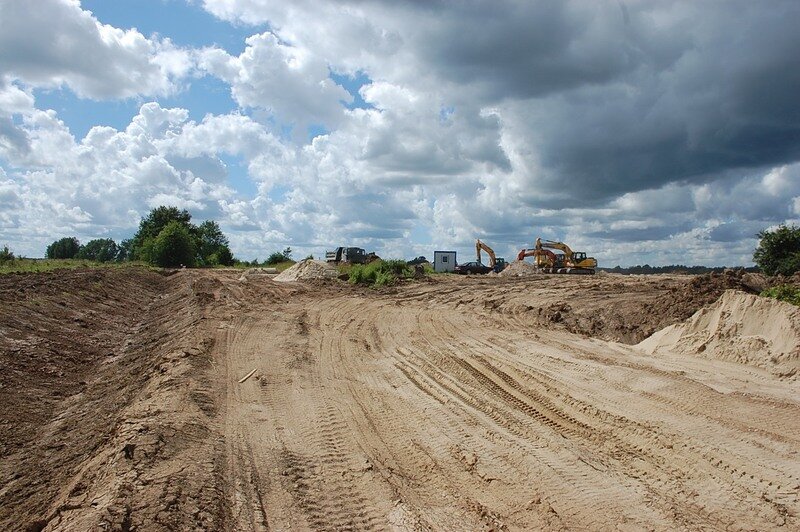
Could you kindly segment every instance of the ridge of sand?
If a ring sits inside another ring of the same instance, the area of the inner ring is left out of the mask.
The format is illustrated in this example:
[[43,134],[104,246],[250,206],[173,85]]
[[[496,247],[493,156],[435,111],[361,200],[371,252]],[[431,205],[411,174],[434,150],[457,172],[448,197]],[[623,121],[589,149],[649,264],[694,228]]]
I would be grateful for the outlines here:
[[662,352],[676,352],[752,365],[763,368],[782,378],[796,378],[800,364],[800,309],[790,304],[773,299],[745,293],[735,290],[728,290],[713,304],[699,310],[684,322],[667,327],[655,333],[637,345],[651,354]]
[[279,282],[288,282],[317,279],[334,279],[338,277],[338,269],[333,265],[319,260],[307,259],[297,263],[276,276],[273,280]]

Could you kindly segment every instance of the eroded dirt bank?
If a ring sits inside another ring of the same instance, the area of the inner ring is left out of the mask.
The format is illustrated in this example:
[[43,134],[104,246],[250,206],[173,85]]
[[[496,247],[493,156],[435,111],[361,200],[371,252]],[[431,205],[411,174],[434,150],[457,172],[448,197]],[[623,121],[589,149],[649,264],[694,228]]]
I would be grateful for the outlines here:
[[[633,345],[658,328],[682,321],[706,303],[691,278],[666,276],[630,278],[620,276],[440,279],[376,293],[335,283],[275,283],[265,275],[241,279],[236,272],[182,272],[168,278],[154,276],[96,281],[132,283],[117,300],[89,289],[69,302],[83,314],[103,302],[100,318],[80,337],[74,316],[32,309],[15,322],[6,317],[17,281],[3,281],[2,362],[6,367],[57,356],[35,342],[66,322],[65,336],[75,340],[56,351],[83,353],[74,386],[63,390],[40,408],[24,395],[50,379],[42,364],[30,362],[0,392],[22,415],[4,417],[0,479],[0,528],[59,530],[114,529],[280,530],[681,529],[797,529],[800,481],[800,397],[796,374],[776,374],[757,366],[663,348],[654,354]],[[51,281],[41,278],[29,289],[36,295]],[[63,307],[55,298],[44,309]],[[21,419],[38,415],[28,426]]]

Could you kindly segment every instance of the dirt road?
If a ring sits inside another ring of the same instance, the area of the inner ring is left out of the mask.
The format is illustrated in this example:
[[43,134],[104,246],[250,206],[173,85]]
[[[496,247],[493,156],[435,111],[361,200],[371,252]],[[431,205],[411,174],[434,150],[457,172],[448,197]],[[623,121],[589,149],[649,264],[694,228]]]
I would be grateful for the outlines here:
[[[647,354],[642,348],[576,334],[570,330],[593,330],[590,314],[571,320],[564,316],[577,310],[616,313],[619,323],[596,334],[624,338],[643,325],[621,311],[620,300],[643,302],[668,297],[688,282],[681,277],[645,281],[613,277],[585,279],[447,279],[378,293],[334,284],[273,283],[267,276],[240,281],[234,274],[192,272],[176,276],[174,288],[192,286],[174,312],[197,308],[190,341],[201,344],[190,357],[163,364],[148,393],[136,397],[120,415],[130,424],[132,410],[146,433],[113,431],[104,461],[95,464],[109,469],[117,480],[92,480],[75,506],[55,511],[52,502],[42,501],[43,530],[72,530],[91,521],[133,531],[164,528],[242,530],[610,530],[767,530],[800,528],[800,389],[796,378],[779,378],[763,368],[678,353]],[[118,497],[109,503],[96,494],[112,485]],[[120,450],[126,442],[138,449],[132,460],[123,458]],[[157,430],[169,435],[161,444],[148,446]],[[180,441],[181,451],[162,451]]]

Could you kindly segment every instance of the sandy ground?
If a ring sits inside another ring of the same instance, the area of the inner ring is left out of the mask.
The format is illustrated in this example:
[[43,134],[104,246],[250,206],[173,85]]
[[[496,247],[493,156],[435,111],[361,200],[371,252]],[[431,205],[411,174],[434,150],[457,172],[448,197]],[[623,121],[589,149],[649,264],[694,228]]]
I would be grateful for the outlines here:
[[[2,303],[2,445],[0,457],[0,529],[7,530],[700,530],[795,530],[800,528],[800,386],[793,370],[800,352],[770,336],[797,325],[789,314],[787,328],[767,327],[750,357],[725,357],[727,327],[700,354],[695,341],[703,318],[691,314],[715,302],[724,288],[738,288],[736,279],[708,276],[702,288],[686,277],[559,276],[458,278],[447,276],[381,291],[354,288],[336,281],[278,283],[263,275],[242,278],[237,272],[183,272],[165,278],[145,273],[134,279],[106,273],[86,285],[77,273],[10,277],[0,280]],[[704,312],[720,319],[741,311],[748,320],[746,294],[729,293],[729,307]],[[75,368],[50,379],[46,361],[58,356],[58,367],[69,361]],[[687,334],[673,331],[635,346],[656,330],[676,323]],[[770,305],[770,324],[788,312]],[[779,359],[779,371],[762,360]]]

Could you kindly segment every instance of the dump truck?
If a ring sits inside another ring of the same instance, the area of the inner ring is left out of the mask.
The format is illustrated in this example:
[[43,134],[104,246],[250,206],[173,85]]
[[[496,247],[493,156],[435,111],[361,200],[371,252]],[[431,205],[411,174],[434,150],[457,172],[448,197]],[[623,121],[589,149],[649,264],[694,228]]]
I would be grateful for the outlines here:
[[362,248],[356,247],[338,247],[332,251],[326,251],[326,262],[335,263],[366,264],[379,259],[379,258],[374,252],[368,253]]

